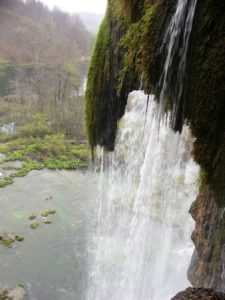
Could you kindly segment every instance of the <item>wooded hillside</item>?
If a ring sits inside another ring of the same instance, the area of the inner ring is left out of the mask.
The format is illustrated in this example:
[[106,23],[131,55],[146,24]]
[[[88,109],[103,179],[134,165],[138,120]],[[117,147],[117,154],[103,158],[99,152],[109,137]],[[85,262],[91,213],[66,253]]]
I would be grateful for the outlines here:
[[51,11],[39,1],[33,0],[29,0],[25,3],[19,0],[1,0],[0,5],[0,59],[5,60],[11,63],[46,62],[44,63],[65,62],[76,63],[85,57],[90,55],[92,40],[90,33],[86,29],[77,15],[72,16],[57,9]]
[[84,84],[93,41],[93,37],[85,27],[78,16],[63,12],[58,9],[50,10],[38,0],[0,0],[0,95],[1,99],[0,106],[0,125],[6,124],[10,122],[15,122],[18,128],[30,124],[34,124],[41,114],[41,120],[51,129],[53,133],[63,132],[68,138],[84,139],[83,120],[83,93],[82,88]]

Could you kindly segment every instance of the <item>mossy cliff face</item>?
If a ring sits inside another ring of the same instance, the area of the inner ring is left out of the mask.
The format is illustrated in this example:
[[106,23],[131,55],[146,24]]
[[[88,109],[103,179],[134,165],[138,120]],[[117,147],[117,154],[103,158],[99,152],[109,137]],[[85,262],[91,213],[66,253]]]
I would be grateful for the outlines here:
[[[223,214],[225,206],[225,46],[225,2],[220,0],[197,0],[194,22],[189,44],[186,74],[180,107],[175,117],[174,130],[181,130],[185,121],[189,123],[195,140],[193,151],[194,160],[201,166],[203,177],[199,195],[191,210],[192,215],[196,221],[196,229],[192,237],[196,247],[189,273],[189,277],[194,286],[212,287],[220,291],[225,284],[222,277],[225,254],[225,226]],[[89,73],[88,86],[86,96],[86,109],[87,131],[92,148],[99,144],[109,150],[113,150],[117,127],[117,121],[123,115],[127,100],[127,96],[130,91],[138,88],[142,79],[143,87],[147,93],[156,94],[156,100],[160,90],[160,80],[165,60],[165,52],[162,48],[163,38],[168,24],[175,10],[177,0],[110,0],[106,16],[99,33]],[[175,83],[172,79],[166,95],[168,110],[174,106],[174,89]],[[176,58],[171,72],[177,74]],[[174,56],[179,57],[179,51]]]
[[86,95],[86,127],[90,145],[93,148],[98,144],[105,147],[108,150],[113,150],[117,127],[117,122],[124,113],[128,95],[131,91],[139,88],[142,77],[145,88],[148,92],[153,92],[160,75],[160,70],[156,62],[160,63],[159,55],[157,51],[161,44],[163,37],[163,33],[173,11],[175,0],[171,1],[165,0],[138,0],[110,0],[105,18],[100,29],[97,39],[89,71]]
[[138,81],[132,66],[130,66],[129,71],[125,74],[123,83],[121,84],[120,93],[117,93],[117,79],[119,71],[122,67],[122,62],[125,50],[122,44],[122,38],[127,30],[128,26],[128,23],[124,16],[121,15],[122,8],[117,8],[115,3],[112,0],[109,4],[105,18],[100,28],[90,66],[88,78],[88,83],[86,93],[86,125],[89,142],[92,148],[98,144],[105,147],[108,150],[113,150],[117,126],[117,121],[124,113],[126,102],[127,97],[130,91],[134,88],[138,88]]
[[193,29],[188,65],[188,78],[186,96],[186,118],[189,120],[193,134],[196,138],[193,151],[194,158],[201,167],[205,175],[200,190],[199,195],[196,201],[192,206],[191,213],[196,222],[196,228],[193,234],[193,239],[196,249],[194,253],[189,271],[189,280],[196,286],[212,287],[219,291],[225,291],[225,278],[222,274],[225,263],[225,216],[224,212],[225,202],[225,89],[225,2],[217,1],[207,0],[203,2],[198,1]]
[[225,210],[218,207],[215,202],[213,193],[208,185],[204,182],[203,182],[198,196],[196,201],[193,203],[190,211],[196,223],[196,227],[192,235],[192,239],[195,245],[195,251],[192,258],[188,273],[188,277],[194,286],[198,287],[213,288],[216,290],[225,292],[225,278],[223,275],[223,270],[225,263]]

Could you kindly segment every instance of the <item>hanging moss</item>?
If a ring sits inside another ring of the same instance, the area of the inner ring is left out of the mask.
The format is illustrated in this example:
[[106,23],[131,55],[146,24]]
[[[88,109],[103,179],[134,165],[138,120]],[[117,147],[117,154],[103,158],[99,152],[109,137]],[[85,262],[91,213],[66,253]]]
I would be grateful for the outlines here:
[[[175,0],[171,2],[166,0],[154,1],[147,1],[110,0],[108,6],[107,13],[99,32],[89,71],[86,98],[86,125],[89,142],[92,148],[99,144],[109,150],[113,150],[117,127],[117,121],[124,113],[128,95],[130,91],[139,88],[141,80],[142,74],[144,74],[145,87],[147,91],[153,93],[155,90],[154,77],[149,75],[151,68],[153,74],[158,68],[153,65],[155,55],[161,42],[166,23],[169,19],[174,6]],[[159,19],[161,24],[159,27]]]
[[196,11],[196,15],[193,29],[191,50],[189,55],[188,70],[188,80],[186,96],[186,116],[190,123],[193,134],[196,138],[193,152],[195,159],[207,173],[208,181],[217,196],[215,197],[218,205],[225,206],[225,145],[224,141],[225,127],[225,71],[225,13],[225,2],[217,0],[207,0],[203,2],[198,0]]
[[106,92],[109,87],[109,76],[110,68],[109,70],[110,45],[111,47],[110,38],[110,31],[108,19],[106,16],[103,22],[102,22],[96,42],[94,53],[91,62],[89,70],[88,79],[88,83],[86,91],[86,126],[89,142],[92,148],[97,145],[99,139],[100,131],[101,133],[102,120],[104,117],[104,111],[100,108],[102,108],[106,100],[103,96],[107,97]]
[[127,30],[127,21],[118,8],[114,10],[112,3],[108,8],[106,16],[100,28],[94,52],[90,66],[86,94],[86,125],[89,142],[92,148],[92,149],[98,144],[110,151],[114,149],[114,145],[117,127],[117,121],[124,114],[128,93],[135,87],[137,87],[137,80],[134,72],[130,70],[129,74],[124,77],[124,81],[121,85],[120,93],[117,93],[116,89],[119,70],[121,69],[122,61],[125,50],[121,42],[121,40]]
[[[198,258],[192,275],[192,283],[200,282],[207,285],[212,278],[219,279],[212,284],[217,288],[221,278],[221,258],[222,250],[225,244],[224,221],[220,222],[221,212],[225,205],[225,70],[225,2],[220,0],[198,0],[197,4],[188,53],[185,87],[183,94],[180,100],[181,108],[175,117],[177,121],[174,129],[181,131],[184,121],[188,121],[195,139],[193,153],[194,158],[201,168],[204,177],[201,181],[200,193],[197,202],[192,208],[192,214],[197,223],[196,232],[193,237],[198,253]],[[124,114],[128,93],[133,90],[139,88],[142,76],[145,92],[154,94],[158,96],[160,89],[159,83],[163,68],[166,54],[162,47],[164,34],[174,12],[177,0],[109,0],[107,13],[99,32],[89,72],[86,96],[86,120],[88,136],[92,149],[98,144],[111,151],[114,147],[118,120]],[[167,95],[169,108],[174,105],[173,94],[175,82],[172,73]],[[176,59],[179,55],[179,51],[175,55],[174,71],[177,77]],[[209,225],[211,229],[210,236],[208,231]]]
[[[88,137],[92,148],[99,144],[109,150],[113,150],[117,127],[117,121],[123,115],[129,91],[139,88],[142,73],[144,76],[144,87],[146,92],[158,95],[159,91],[159,82],[164,63],[165,55],[161,48],[163,36],[174,11],[177,0],[170,1],[164,0],[145,1],[127,0],[110,0],[105,20],[101,26],[90,68],[86,96],[86,120]],[[186,91],[181,99],[182,105],[182,116],[176,116],[176,120],[180,120],[177,128],[181,129],[185,119],[189,120],[193,134],[196,138],[193,153],[195,159],[205,172],[209,183],[214,191],[217,204],[225,207],[225,146],[224,142],[225,124],[224,114],[225,110],[225,71],[225,39],[224,35],[225,29],[225,3],[218,0],[197,1],[196,13],[191,38],[191,45],[188,55]],[[168,99],[173,99],[169,92]]]

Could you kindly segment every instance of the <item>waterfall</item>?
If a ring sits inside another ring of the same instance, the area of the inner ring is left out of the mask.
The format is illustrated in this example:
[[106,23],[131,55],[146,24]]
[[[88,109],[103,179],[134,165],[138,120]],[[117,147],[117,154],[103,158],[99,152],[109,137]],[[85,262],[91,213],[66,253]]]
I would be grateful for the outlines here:
[[[178,0],[176,11],[170,22],[164,37],[162,48],[166,52],[164,69],[159,83],[161,90],[159,102],[154,101],[155,95],[146,95],[141,90],[130,93],[124,117],[119,122],[114,153],[105,153],[102,148],[100,152],[101,169],[100,173],[99,194],[97,201],[96,226],[93,230],[93,238],[90,250],[89,282],[86,300],[166,300],[189,285],[186,275],[193,248],[190,237],[195,224],[188,213],[190,205],[197,198],[199,169],[190,156],[193,142],[188,126],[184,125],[181,133],[175,132],[171,129],[171,121],[179,108],[179,102],[183,89],[186,66],[186,60],[189,38],[192,27],[196,1]],[[175,105],[172,112],[165,114],[166,99],[172,75],[172,67],[178,52],[178,59],[175,92]]]
[[198,168],[191,158],[191,151],[192,139],[186,125],[181,134],[174,132],[169,125],[170,115],[164,115],[159,124],[158,117],[160,105],[153,101],[154,96],[150,96],[146,119],[142,116],[146,113],[147,96],[139,90],[130,94],[125,114],[120,122],[114,154],[105,154],[102,150],[100,190],[98,201],[98,211],[97,230],[94,238],[93,261],[90,267],[90,278],[88,295],[87,300],[165,300],[188,285],[186,273],[193,248],[190,238],[194,223],[188,213],[189,207],[195,199],[197,191]]
[[[177,7],[175,13],[172,18],[166,31],[164,36],[164,40],[160,51],[165,51],[165,57],[166,55],[164,66],[159,85],[161,90],[160,93],[159,100],[161,104],[161,113],[164,113],[167,102],[166,100],[170,89],[173,88],[172,95],[170,95],[173,99],[172,126],[175,127],[176,119],[179,112],[180,114],[181,104],[181,98],[184,91],[184,87],[186,68],[187,54],[190,36],[192,29],[193,24],[194,16],[197,0],[178,0]],[[175,86],[173,86],[173,82],[175,82]]]

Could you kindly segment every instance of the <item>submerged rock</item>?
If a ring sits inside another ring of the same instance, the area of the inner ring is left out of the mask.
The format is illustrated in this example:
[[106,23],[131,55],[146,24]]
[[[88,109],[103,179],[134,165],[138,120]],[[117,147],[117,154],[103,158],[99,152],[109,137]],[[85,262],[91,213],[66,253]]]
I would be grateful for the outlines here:
[[48,220],[46,220],[45,219],[44,224],[52,224],[52,222]]
[[29,220],[33,220],[37,218],[36,217],[34,214],[32,214],[29,216]]
[[39,227],[39,223],[37,222],[32,222],[30,225],[31,228],[33,229],[37,229]]
[[49,215],[57,213],[56,212],[56,210],[48,210],[41,212],[41,217],[47,217]]
[[16,236],[15,239],[16,241],[20,242],[24,241],[24,237],[22,236]]
[[211,289],[197,288],[189,288],[182,292],[178,293],[175,297],[170,300],[225,300],[225,294],[215,292],[215,291]]
[[11,247],[11,245],[15,242],[16,238],[16,235],[13,233],[1,233],[0,236],[0,241],[2,244],[3,245],[7,247]]
[[25,300],[26,298],[26,292],[24,287],[20,285],[16,287],[11,289],[6,288],[2,289],[0,289],[0,300]]
[[14,233],[0,233],[0,243],[5,246],[7,247],[11,247],[12,245],[15,241],[22,242],[24,239],[24,237],[19,235],[17,235]]

